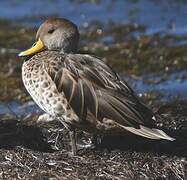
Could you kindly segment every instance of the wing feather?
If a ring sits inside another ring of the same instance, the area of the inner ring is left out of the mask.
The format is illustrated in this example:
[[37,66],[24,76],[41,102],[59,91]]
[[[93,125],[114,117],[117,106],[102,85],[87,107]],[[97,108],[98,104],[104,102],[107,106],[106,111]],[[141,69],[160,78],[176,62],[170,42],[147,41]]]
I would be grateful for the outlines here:
[[53,79],[59,92],[63,91],[70,105],[78,116],[82,119],[86,119],[88,111],[92,113],[97,120],[101,121],[105,118],[111,119],[122,125],[121,126],[138,128],[142,125],[154,126],[151,119],[153,115],[152,111],[150,110],[139,101],[130,87],[118,77],[118,75],[112,71],[110,67],[109,67],[100,60],[87,55],[71,54],[66,56],[63,60],[63,66],[60,66]]

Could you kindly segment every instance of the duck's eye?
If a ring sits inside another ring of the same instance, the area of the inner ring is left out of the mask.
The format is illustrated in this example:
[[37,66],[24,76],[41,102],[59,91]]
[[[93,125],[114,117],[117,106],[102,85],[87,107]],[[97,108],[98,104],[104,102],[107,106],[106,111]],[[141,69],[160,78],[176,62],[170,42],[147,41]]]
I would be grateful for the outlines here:
[[52,34],[55,30],[56,29],[51,29],[47,32],[50,34]]

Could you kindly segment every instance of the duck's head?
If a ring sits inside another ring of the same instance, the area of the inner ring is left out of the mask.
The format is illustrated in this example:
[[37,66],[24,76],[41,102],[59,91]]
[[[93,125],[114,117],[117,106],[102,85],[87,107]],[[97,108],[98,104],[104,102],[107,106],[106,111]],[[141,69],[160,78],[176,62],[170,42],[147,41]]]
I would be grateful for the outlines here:
[[39,27],[39,28],[36,35],[36,43],[29,49],[25,51],[20,52],[18,56],[24,56],[33,55],[45,49],[49,50],[53,50],[60,51],[65,53],[76,52],[77,50],[79,39],[79,33],[76,25],[70,21],[66,19],[60,18],[51,18],[47,20]]

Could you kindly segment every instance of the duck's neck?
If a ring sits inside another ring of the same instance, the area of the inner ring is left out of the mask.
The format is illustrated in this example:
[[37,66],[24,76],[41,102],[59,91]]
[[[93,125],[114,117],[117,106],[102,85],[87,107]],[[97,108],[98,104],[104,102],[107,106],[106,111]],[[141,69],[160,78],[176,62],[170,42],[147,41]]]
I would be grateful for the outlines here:
[[64,44],[62,48],[60,49],[60,53],[66,53],[64,54],[68,53],[66,54],[71,53],[76,53],[77,51],[77,45],[73,44],[74,45],[70,44]]

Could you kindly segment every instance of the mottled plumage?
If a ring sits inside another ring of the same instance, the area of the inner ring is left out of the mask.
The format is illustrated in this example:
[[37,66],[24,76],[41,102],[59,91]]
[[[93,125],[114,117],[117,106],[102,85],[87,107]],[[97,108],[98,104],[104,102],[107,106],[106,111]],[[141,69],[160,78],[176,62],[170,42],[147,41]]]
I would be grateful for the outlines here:
[[[51,118],[60,120],[69,130],[74,132],[75,127],[94,134],[110,134],[123,133],[125,130],[141,136],[152,139],[159,139],[174,140],[161,130],[155,128],[153,120],[154,116],[151,110],[144,105],[137,97],[131,88],[108,66],[101,60],[92,56],[84,54],[76,54],[76,49],[79,35],[75,25],[69,21],[64,19],[49,19],[40,28],[37,34],[37,41],[39,41],[43,51],[34,52],[32,57],[23,64],[22,71],[22,76],[24,84],[26,88],[34,100]],[[73,153],[75,154],[76,148],[76,144],[74,140],[74,133],[72,133]],[[21,52],[20,56],[32,54],[27,52]],[[62,42],[66,42],[65,47]],[[58,33],[54,34],[56,30]]]

